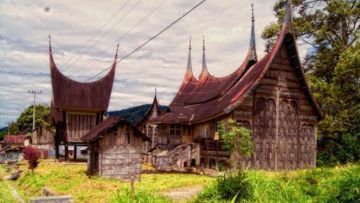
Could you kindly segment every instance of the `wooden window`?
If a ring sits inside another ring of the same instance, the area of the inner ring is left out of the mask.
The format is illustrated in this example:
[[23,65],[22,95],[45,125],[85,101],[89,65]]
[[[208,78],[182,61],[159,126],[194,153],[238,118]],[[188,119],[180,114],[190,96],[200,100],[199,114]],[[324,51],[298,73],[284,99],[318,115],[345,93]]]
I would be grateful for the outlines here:
[[237,120],[237,124],[238,123],[243,127],[248,129],[251,130],[251,126],[249,121],[243,120]]
[[264,135],[265,129],[265,109],[265,99],[261,98],[259,98],[256,103],[255,116],[255,137],[260,137]]
[[255,114],[255,137],[259,136],[260,137],[269,136],[274,137],[275,135],[276,123],[276,108],[275,101],[272,99],[268,99],[266,100],[260,97],[257,101],[256,105]]
[[173,136],[180,136],[181,134],[181,125],[176,124],[172,124],[171,126],[170,124],[170,135]]

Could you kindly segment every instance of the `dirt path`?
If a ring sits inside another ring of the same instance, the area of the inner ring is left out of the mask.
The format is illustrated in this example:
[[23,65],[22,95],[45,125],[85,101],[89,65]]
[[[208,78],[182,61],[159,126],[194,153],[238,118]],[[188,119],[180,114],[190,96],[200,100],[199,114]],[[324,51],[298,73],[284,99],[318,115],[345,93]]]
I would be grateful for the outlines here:
[[161,192],[162,196],[163,195],[173,200],[175,201],[173,202],[185,202],[186,200],[190,200],[191,198],[196,196],[202,189],[204,187],[200,186],[191,186],[187,187],[177,188]]
[[25,202],[18,193],[15,189],[16,188],[14,188],[8,183],[9,188],[14,198],[20,203],[25,203]]

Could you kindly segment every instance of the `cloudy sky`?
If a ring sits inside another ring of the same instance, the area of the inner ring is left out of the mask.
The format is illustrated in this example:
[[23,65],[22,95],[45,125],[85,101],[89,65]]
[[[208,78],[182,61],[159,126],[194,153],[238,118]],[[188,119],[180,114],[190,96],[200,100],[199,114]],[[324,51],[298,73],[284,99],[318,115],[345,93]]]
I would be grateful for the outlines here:
[[[52,44],[55,61],[59,69],[66,75],[78,81],[86,81],[94,75],[112,64],[117,42],[120,44],[119,51],[120,56],[125,55],[158,32],[199,2],[200,0],[110,0],[105,1],[85,0],[59,0],[55,1],[41,0],[32,1],[20,0],[0,0],[0,9],[0,127],[15,119],[25,108],[32,104],[32,96],[26,92],[33,89],[41,90],[42,94],[37,97],[37,103],[49,104],[51,99],[51,89],[49,73],[48,42],[48,34],[52,35]],[[226,0],[222,1],[214,0],[207,0],[204,4],[142,49],[118,64],[109,110],[118,110],[132,106],[151,102],[156,87],[160,103],[165,105],[169,104],[176,92],[183,77],[187,61],[188,43],[189,37],[192,36],[192,56],[194,72],[197,76],[201,68],[202,42],[202,35],[205,35],[207,60],[208,68],[213,75],[224,76],[230,73],[240,65],[248,49],[251,18],[251,3],[254,4],[256,20],[256,35],[258,56],[264,56],[264,42],[260,37],[261,32],[267,24],[274,20],[272,9],[275,0]]]

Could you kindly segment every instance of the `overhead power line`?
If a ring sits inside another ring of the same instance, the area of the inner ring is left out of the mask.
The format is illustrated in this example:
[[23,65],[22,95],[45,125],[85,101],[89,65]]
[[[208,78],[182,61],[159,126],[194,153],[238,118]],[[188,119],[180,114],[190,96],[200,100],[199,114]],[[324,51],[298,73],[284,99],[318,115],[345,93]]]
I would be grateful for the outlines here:
[[[116,16],[126,7],[130,0],[127,0],[111,17],[102,25],[100,29],[99,29],[87,40],[85,44],[80,47],[80,48],[75,51],[78,52],[79,52],[83,50],[95,37],[98,34],[104,29],[107,24],[111,22],[112,19]],[[76,57],[74,56],[72,57],[64,63],[64,67]]]
[[[145,20],[155,13],[167,0],[163,0],[150,12],[138,21],[134,26],[129,29],[124,33],[116,40],[115,41],[110,43],[106,48],[103,48],[100,50],[101,54],[96,57],[100,57],[104,55],[105,55],[106,52],[103,52],[107,50],[112,46],[113,46],[114,42],[118,44],[119,44],[121,40],[122,40],[133,30],[138,26],[144,22],[145,22]],[[80,68],[81,66],[85,67],[92,62],[90,61],[88,61],[88,62],[80,64]],[[76,73],[80,70],[78,68],[77,71],[73,72],[72,74]]]
[[[206,1],[207,0],[203,0],[200,2],[174,21],[152,37],[140,45],[132,51],[125,55],[115,62],[116,64],[127,58],[142,48],[150,42],[156,38],[160,35],[178,22],[194,10]],[[101,71],[92,77],[87,80],[87,82],[95,78],[104,72],[108,70],[112,67],[112,65]]]
[[[117,25],[133,11],[143,0],[138,0],[131,8],[128,12],[121,16],[121,18],[115,23],[103,34],[93,43],[92,43],[90,47],[87,48],[87,50],[93,49],[92,48],[96,45],[106,36],[110,33],[111,29],[112,31],[116,25]],[[67,69],[71,68],[78,60],[74,60],[69,64]],[[75,59],[81,58],[84,55],[80,55],[80,56],[75,57]]]

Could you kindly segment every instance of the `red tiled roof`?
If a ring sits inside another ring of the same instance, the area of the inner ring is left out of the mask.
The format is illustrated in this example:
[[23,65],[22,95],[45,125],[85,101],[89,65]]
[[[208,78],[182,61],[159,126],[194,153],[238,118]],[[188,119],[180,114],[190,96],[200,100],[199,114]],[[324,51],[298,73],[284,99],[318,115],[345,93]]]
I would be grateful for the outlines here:
[[275,57],[282,47],[285,48],[290,59],[290,63],[294,69],[301,85],[304,89],[310,103],[314,106],[319,118],[322,118],[322,114],[318,105],[313,97],[307,84],[304,78],[304,74],[298,56],[294,34],[291,22],[291,9],[287,9],[287,16],[282,29],[274,46],[271,51],[258,62],[253,65],[244,73],[247,65],[247,59],[239,69],[229,76],[224,78],[216,78],[212,77],[206,81],[188,80],[184,80],[177,94],[169,106],[170,112],[164,113],[151,121],[158,123],[181,123],[185,124],[201,122],[227,113],[231,111],[239,105],[247,93],[254,88],[263,77],[270,66]]
[[24,141],[26,137],[26,135],[5,135],[4,138],[3,142],[5,143],[3,144],[24,144]]
[[103,133],[107,130],[119,124],[126,124],[130,126],[133,129],[135,137],[136,136],[138,136],[145,140],[150,141],[152,141],[150,139],[135,127],[125,120],[119,117],[109,117],[107,118],[99,124],[93,128],[86,134],[81,138],[82,141],[87,142],[92,142],[97,140],[100,136]]

